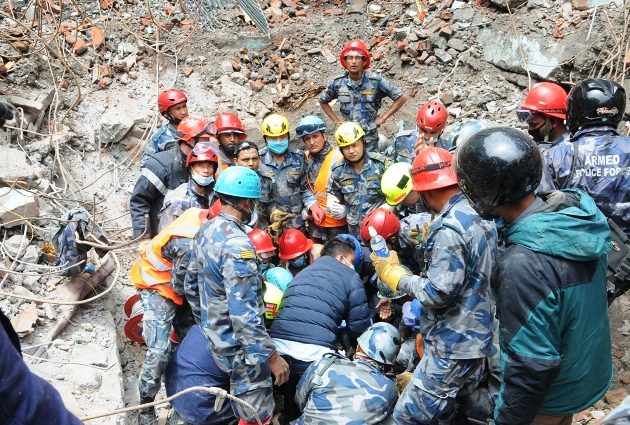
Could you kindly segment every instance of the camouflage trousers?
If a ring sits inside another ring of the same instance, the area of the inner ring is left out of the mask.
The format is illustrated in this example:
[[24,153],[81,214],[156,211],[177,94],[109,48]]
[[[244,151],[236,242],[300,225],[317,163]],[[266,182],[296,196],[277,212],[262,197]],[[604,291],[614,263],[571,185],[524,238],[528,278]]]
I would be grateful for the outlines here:
[[412,380],[405,388],[396,405],[393,414],[393,418],[397,424],[443,425],[452,423],[457,412],[458,398],[462,393],[472,393],[485,376],[486,359],[457,359],[439,358],[426,353],[414,371]]
[[142,321],[143,325],[143,335],[147,348],[139,379],[139,389],[140,397],[153,399],[160,388],[161,380],[168,362],[171,350],[171,344],[169,336],[178,305],[163,297],[155,290],[144,289],[140,292],[144,313]]
[[341,226],[337,227],[323,227],[316,224],[311,220],[307,221],[307,226],[309,237],[320,243],[324,243],[332,239],[341,234],[348,233],[348,229],[346,225]]
[[[212,355],[218,367],[230,375],[230,394],[248,403],[253,406],[262,422],[272,417],[274,411],[275,403],[273,397],[273,386],[271,372],[267,362],[253,365],[248,363],[244,354],[233,356],[218,356],[213,351]],[[243,405],[231,400],[231,405],[236,417],[244,420],[248,422],[256,422],[256,418],[253,412]]]

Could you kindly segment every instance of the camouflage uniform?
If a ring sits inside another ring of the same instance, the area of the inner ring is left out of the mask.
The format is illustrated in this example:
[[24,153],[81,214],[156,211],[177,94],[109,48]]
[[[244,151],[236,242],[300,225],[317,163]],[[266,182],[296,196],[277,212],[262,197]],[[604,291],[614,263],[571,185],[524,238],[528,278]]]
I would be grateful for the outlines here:
[[209,208],[210,199],[212,196],[212,191],[208,189],[204,195],[199,194],[196,190],[192,178],[186,183],[182,184],[175,189],[167,192],[160,215],[159,231],[161,231],[190,208],[198,208],[205,209]]
[[332,80],[319,97],[319,102],[329,104],[334,98],[339,100],[341,116],[347,121],[359,123],[365,131],[366,151],[371,152],[376,152],[379,139],[376,124],[376,118],[384,97],[388,97],[394,101],[398,99],[404,94],[401,88],[387,80],[380,75],[365,71],[360,82],[356,82],[351,80],[347,73]]
[[345,159],[332,167],[331,176],[331,186],[328,192],[336,197],[347,206],[347,218],[349,234],[359,237],[360,225],[362,219],[370,212],[384,203],[385,198],[380,188],[382,176],[386,168],[392,164],[391,160],[379,153],[370,153],[365,154],[365,161],[361,172],[357,173]]
[[256,201],[256,214],[257,216],[256,225],[251,227],[257,227],[264,230],[269,226],[269,218],[272,210],[271,209],[272,204],[270,200],[273,196],[273,182],[272,178],[266,175],[262,175],[259,170],[258,172],[261,182],[261,198]]
[[156,153],[171,149],[178,146],[174,139],[176,133],[176,129],[170,123],[166,123],[156,131],[146,145],[140,164],[141,168],[145,164],[149,157]]
[[398,423],[408,424],[446,423],[455,410],[456,399],[464,387],[473,390],[484,376],[486,357],[492,353],[494,306],[491,300],[489,282],[497,251],[497,233],[494,223],[480,219],[461,193],[451,198],[431,225],[426,242],[425,257],[429,260],[425,276],[405,276],[399,281],[398,289],[416,297],[422,305],[419,323],[423,339],[424,356],[414,372],[412,383],[406,387],[394,410],[394,417]]
[[[279,209],[285,212],[295,213],[295,217],[289,221],[283,230],[290,228],[294,228],[301,229],[304,224],[301,213],[303,208],[304,178],[305,165],[303,153],[297,150],[288,150],[282,164],[277,164],[273,157],[272,153],[266,147],[260,150],[260,159],[259,174],[264,177],[271,179],[272,183],[270,192],[263,192],[261,189],[261,203],[265,204],[265,209],[270,213],[275,209]],[[268,220],[268,215],[264,217]]]
[[[394,162],[401,162],[412,163],[416,156],[415,151],[415,145],[419,135],[417,129],[411,130],[400,130],[395,137],[393,143],[386,153],[390,158],[394,158]],[[452,144],[439,137],[434,142],[434,146],[449,150],[452,148]]]
[[291,424],[296,425],[363,424],[374,424],[379,423],[389,416],[397,397],[397,392],[395,382],[384,375],[383,371],[377,363],[360,357],[353,361],[334,353],[329,353],[309,367],[299,382],[295,399],[304,414]]
[[[611,218],[624,230],[626,234],[630,235],[630,161],[630,137],[620,136],[612,127],[600,126],[584,128],[576,133],[569,141],[557,143],[545,152],[545,165],[540,190],[548,191],[570,187],[584,190],[594,199],[598,207],[606,217]],[[573,141],[578,142],[578,156],[573,177],[570,183],[566,181],[570,173],[574,156]]]
[[[179,308],[174,302],[160,295],[158,291],[151,289],[142,289],[140,293],[143,310],[143,337],[147,347],[145,359],[140,372],[139,383],[139,390],[141,398],[153,399],[160,389],[161,379],[167,364],[171,350],[169,335]],[[162,257],[173,264],[173,271],[171,281],[172,288],[177,295],[184,295],[182,283],[192,245],[192,240],[187,238],[172,238],[162,249]],[[183,337],[184,332],[180,330],[178,335]]]
[[[318,202],[314,192],[314,183],[317,179],[323,163],[328,153],[335,148],[331,142],[327,140],[320,152],[306,157],[305,176],[306,185],[304,196],[304,208],[307,210]],[[308,224],[309,236],[316,239],[324,242],[335,237],[340,234],[347,233],[347,226],[331,227],[320,227],[311,220]],[[331,170],[333,165],[331,163]]]
[[[272,416],[274,406],[271,373],[267,361],[275,348],[264,326],[264,305],[262,297],[262,282],[257,263],[254,249],[244,230],[243,224],[222,212],[216,217],[203,225],[195,237],[186,279],[187,286],[196,281],[199,286],[200,315],[202,328],[209,339],[213,356],[219,368],[229,374],[231,393],[254,406],[262,420]],[[247,421],[255,421],[253,413],[236,403],[232,403],[235,415]]]

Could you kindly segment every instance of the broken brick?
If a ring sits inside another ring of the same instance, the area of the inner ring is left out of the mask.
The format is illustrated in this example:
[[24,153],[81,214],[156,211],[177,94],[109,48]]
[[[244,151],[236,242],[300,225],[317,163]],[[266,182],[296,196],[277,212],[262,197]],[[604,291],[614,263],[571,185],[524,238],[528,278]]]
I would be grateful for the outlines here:
[[327,9],[323,11],[323,13],[325,16],[336,15],[338,16],[343,14],[343,10],[338,8],[335,8],[331,9]]
[[100,3],[100,7],[103,9],[107,9],[111,8],[115,4],[116,0],[102,0]]
[[136,80],[138,76],[138,72],[136,71],[129,71],[128,74],[130,78]]
[[185,77],[189,77],[193,72],[193,68],[191,67],[183,67],[182,70],[182,72]]
[[92,27],[90,30],[90,37],[92,45],[95,49],[103,45],[105,40],[105,36],[103,30],[98,27]]
[[453,35],[454,31],[453,30],[450,26],[446,25],[443,26],[439,28],[439,35],[449,38]]
[[148,26],[152,21],[151,18],[147,17],[142,17],[140,20],[140,24],[144,26]]
[[623,375],[620,380],[622,384],[626,385],[630,384],[630,373],[627,373]]
[[369,43],[370,47],[373,47],[379,44],[384,38],[383,36],[376,36],[369,40],[368,45]]
[[17,41],[11,42],[12,46],[19,52],[24,53],[28,51],[29,49],[30,43],[26,40],[19,40]]
[[82,38],[77,38],[77,39],[73,46],[73,50],[76,55],[81,55],[87,51],[87,45],[86,41]]
[[409,40],[407,39],[402,39],[404,40],[397,41],[396,44],[398,51],[401,52],[405,50],[405,49],[409,44]]
[[447,10],[443,10],[439,12],[437,16],[441,19],[447,21],[452,19],[453,13],[452,11]]
[[65,40],[68,44],[73,45],[76,43],[77,39],[76,34],[72,32],[68,32],[65,36]]
[[254,80],[249,82],[250,88],[255,92],[259,92],[263,90],[264,86],[263,82],[259,79],[260,80]]
[[384,53],[379,50],[373,50],[370,52],[373,60],[378,61],[380,61],[383,57],[384,55],[382,54]]
[[296,10],[296,16],[298,17],[302,17],[306,16],[306,11],[302,9],[298,9],[300,10]]
[[388,45],[390,43],[390,39],[385,39],[381,41],[376,45],[380,47],[383,46]]
[[624,58],[624,62],[626,65],[630,65],[630,49],[628,49],[626,53]]
[[238,72],[241,70],[242,66],[240,60],[232,60],[232,67],[234,71]]
[[628,392],[624,387],[612,390],[608,391],[604,396],[605,401],[612,407],[615,407],[622,402],[624,398],[628,397]]

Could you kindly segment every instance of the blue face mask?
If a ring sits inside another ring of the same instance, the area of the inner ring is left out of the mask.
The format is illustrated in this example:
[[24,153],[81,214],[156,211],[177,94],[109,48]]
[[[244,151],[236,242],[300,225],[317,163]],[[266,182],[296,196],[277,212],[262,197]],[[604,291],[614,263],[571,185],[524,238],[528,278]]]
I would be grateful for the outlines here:
[[260,272],[263,273],[270,269],[272,265],[270,263],[266,263],[262,262],[260,264]]
[[298,258],[289,262],[290,265],[296,268],[300,268],[305,266],[306,262],[306,260],[305,256],[302,256]]
[[289,142],[289,138],[282,140],[271,141],[267,141],[267,145],[270,151],[274,153],[279,155],[285,153],[288,148]]
[[207,177],[194,173],[191,173],[191,176],[194,181],[199,185],[203,187],[205,187],[213,183],[214,182],[214,178],[212,175]]

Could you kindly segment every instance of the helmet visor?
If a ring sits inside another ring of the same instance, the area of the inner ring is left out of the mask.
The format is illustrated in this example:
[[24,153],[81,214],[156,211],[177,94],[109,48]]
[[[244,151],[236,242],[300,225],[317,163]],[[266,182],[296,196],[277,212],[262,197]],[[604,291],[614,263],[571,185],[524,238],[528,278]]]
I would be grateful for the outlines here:
[[530,110],[526,109],[517,109],[516,112],[518,120],[521,122],[527,123],[534,116],[534,112]]

